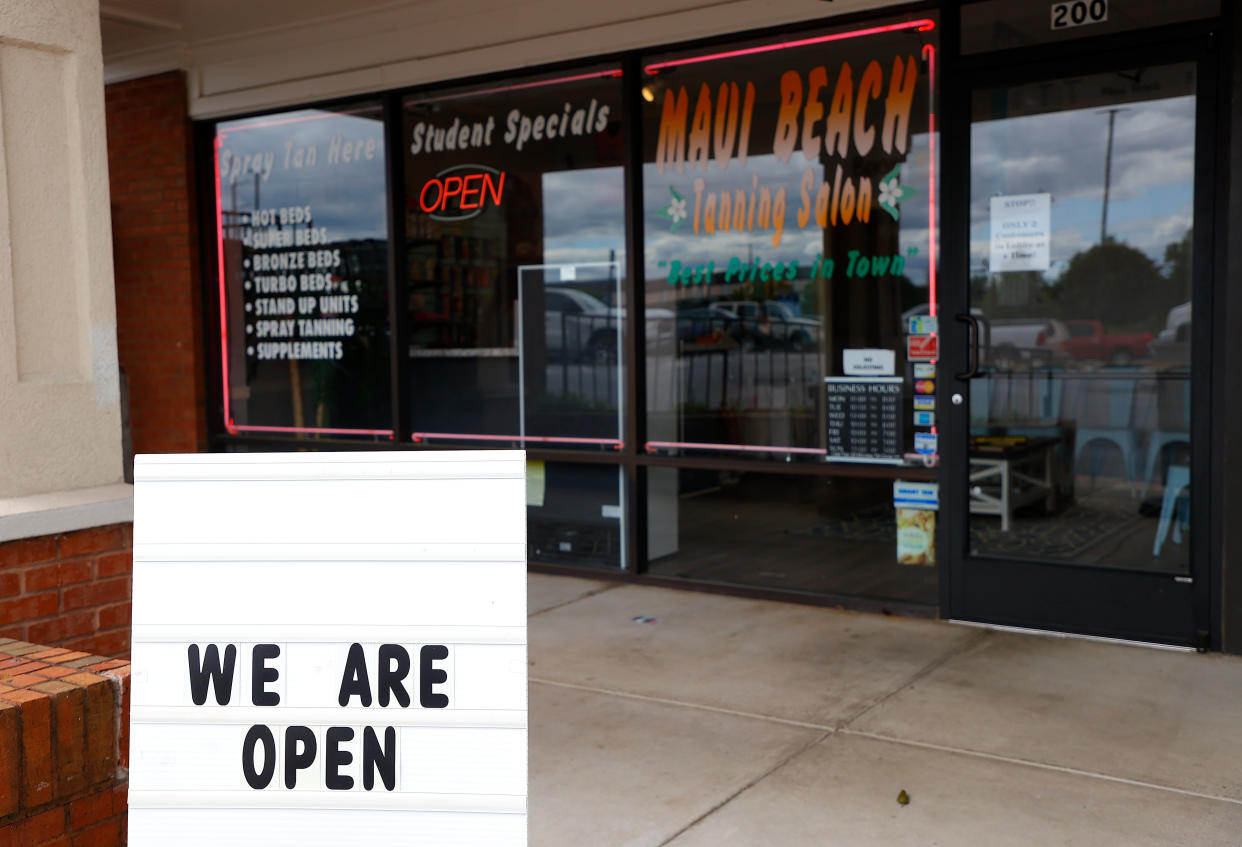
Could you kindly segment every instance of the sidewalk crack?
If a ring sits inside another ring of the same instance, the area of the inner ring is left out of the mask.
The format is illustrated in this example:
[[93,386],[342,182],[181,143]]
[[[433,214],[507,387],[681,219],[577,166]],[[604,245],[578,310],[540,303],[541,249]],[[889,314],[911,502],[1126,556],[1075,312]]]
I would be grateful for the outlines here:
[[977,647],[991,637],[993,633],[989,630],[982,630],[977,634],[964,641],[958,649],[951,649],[922,667],[900,686],[882,695],[870,703],[863,706],[859,711],[836,724],[837,730],[843,730],[889,700],[905,691],[951,660],[964,655]]
[[715,706],[613,689],[590,686],[535,677],[528,677],[529,683],[633,700],[682,708],[705,711],[825,732],[832,732],[833,728],[826,725],[769,715],[731,709]]
[[607,584],[581,595],[566,600],[562,602],[535,612],[528,614],[528,620],[551,611],[559,609],[569,605],[598,595],[602,593],[622,586],[624,583],[616,582]]
[[835,732],[840,736],[866,739],[921,749],[932,750],[953,755],[980,759],[1100,780],[1234,805],[1242,805],[1242,799],[1223,795],[1213,794],[1157,783],[1024,758],[903,738],[859,730],[841,728]]
[[659,843],[658,847],[664,847],[669,844],[744,793],[809,750],[835,734],[835,730],[828,730],[785,757],[770,768],[757,776]]

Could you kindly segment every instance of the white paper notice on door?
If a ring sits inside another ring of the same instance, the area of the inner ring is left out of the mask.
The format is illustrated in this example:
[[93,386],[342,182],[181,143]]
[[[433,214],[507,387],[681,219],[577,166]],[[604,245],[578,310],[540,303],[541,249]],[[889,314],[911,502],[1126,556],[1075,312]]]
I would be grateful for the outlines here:
[[1050,211],[1051,195],[1047,193],[1018,195],[1003,195],[990,198],[990,268],[991,272],[1022,271],[1047,271],[1050,263]]

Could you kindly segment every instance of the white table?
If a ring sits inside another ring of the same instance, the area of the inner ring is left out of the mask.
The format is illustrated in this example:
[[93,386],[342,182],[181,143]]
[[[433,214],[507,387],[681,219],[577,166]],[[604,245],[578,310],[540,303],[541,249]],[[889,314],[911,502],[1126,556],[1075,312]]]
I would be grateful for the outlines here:
[[971,514],[1000,515],[1002,531],[1009,532],[1014,511],[1042,499],[1050,510],[1055,506],[1054,451],[1059,439],[1039,438],[1020,445],[1004,448],[993,453],[975,452],[969,456],[969,508]]

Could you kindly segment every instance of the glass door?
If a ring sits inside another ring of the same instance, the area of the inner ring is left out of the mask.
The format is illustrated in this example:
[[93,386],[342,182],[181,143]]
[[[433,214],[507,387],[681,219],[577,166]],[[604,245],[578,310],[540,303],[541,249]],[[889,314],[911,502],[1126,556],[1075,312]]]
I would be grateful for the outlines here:
[[1192,436],[1192,384],[1197,384],[1191,356],[1193,294],[1205,269],[1194,266],[1198,65],[1189,61],[1119,67],[1096,73],[1045,76],[1009,84],[976,85],[970,93],[969,267],[966,308],[945,340],[976,346],[969,369],[951,381],[956,464],[946,475],[959,515],[950,617],[1035,628],[1184,644],[1195,643],[1193,548],[1203,540],[1194,536],[1195,451],[1202,446]]

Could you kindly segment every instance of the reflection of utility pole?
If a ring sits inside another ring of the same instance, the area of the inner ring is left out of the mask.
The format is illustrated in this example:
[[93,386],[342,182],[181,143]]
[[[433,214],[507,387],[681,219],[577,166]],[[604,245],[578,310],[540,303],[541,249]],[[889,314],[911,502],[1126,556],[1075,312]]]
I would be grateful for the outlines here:
[[1106,236],[1108,211],[1111,177],[1111,163],[1113,144],[1115,116],[1118,112],[1129,110],[1121,107],[1115,107],[1105,110],[1108,115],[1108,127],[1106,151],[1105,173],[1100,236],[1100,245],[1104,244]]
[[[615,299],[617,287],[615,284],[615,278],[614,271],[616,267],[615,262],[616,253],[615,248],[610,248],[608,255],[608,282],[613,283],[609,288],[609,298]],[[611,304],[618,308],[622,307],[620,302]],[[568,368],[563,369],[567,372]]]

